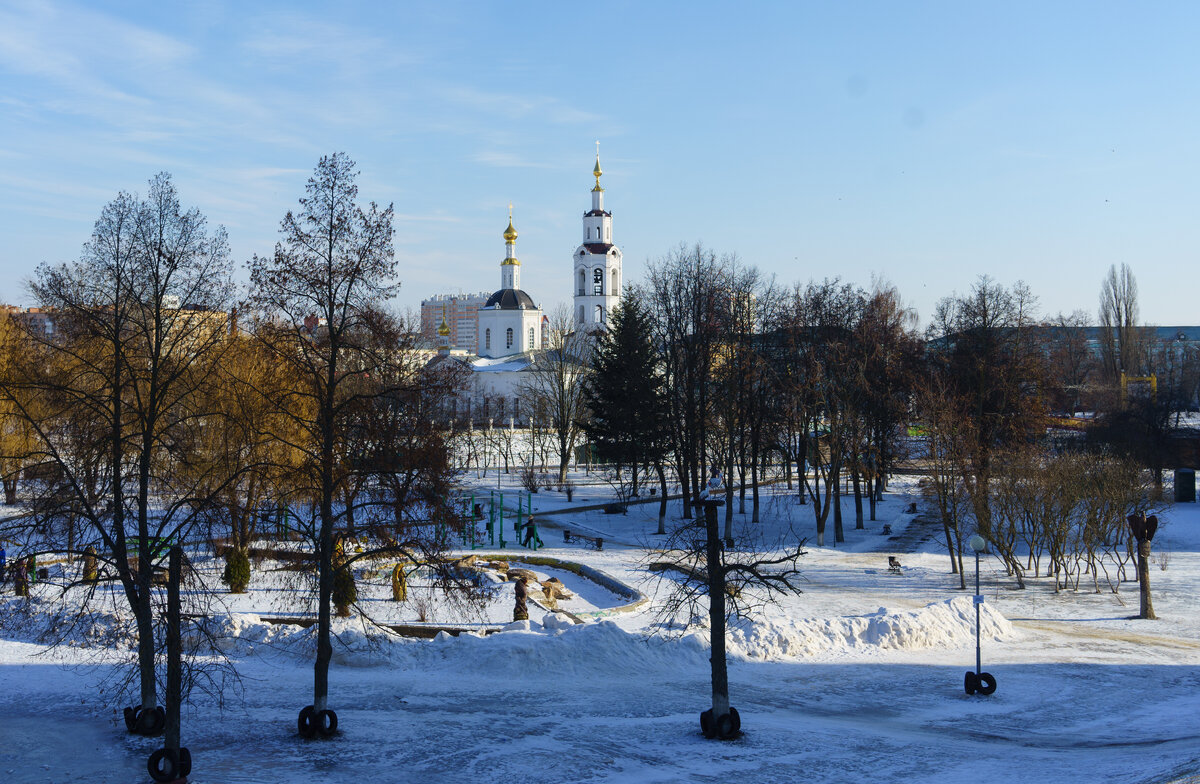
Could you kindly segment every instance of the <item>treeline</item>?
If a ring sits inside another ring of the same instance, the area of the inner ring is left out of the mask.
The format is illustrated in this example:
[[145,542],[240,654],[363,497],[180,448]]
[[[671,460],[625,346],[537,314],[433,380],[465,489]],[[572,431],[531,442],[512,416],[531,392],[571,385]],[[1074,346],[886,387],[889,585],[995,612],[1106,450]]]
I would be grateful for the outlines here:
[[[760,513],[759,484],[768,469],[811,508],[819,546],[832,520],[834,542],[843,542],[842,495],[852,496],[855,528],[872,518],[888,476],[901,463],[925,474],[924,493],[942,519],[954,571],[961,573],[964,536],[982,533],[1022,585],[1024,573],[1041,569],[1076,587],[1085,573],[1114,586],[1133,550],[1124,519],[1161,496],[1162,473],[1171,461],[1171,435],[1180,411],[1194,409],[1200,378],[1200,357],[1185,342],[1154,340],[1152,330],[1137,324],[1136,285],[1128,269],[1112,270],[1103,285],[1099,331],[1081,314],[1044,318],[1031,291],[1021,283],[1008,287],[982,276],[968,292],[943,298],[924,331],[893,286],[877,282],[869,290],[834,279],[784,286],[739,261],[698,247],[681,247],[651,264],[646,281],[628,289],[596,356],[594,373],[586,382],[589,417],[583,426],[602,457],[613,462],[623,485],[636,483],[638,475],[658,477],[665,497],[667,472],[679,477],[687,518],[712,466],[726,476],[724,518],[728,539],[736,504],[757,522]],[[1035,498],[1048,506],[1034,519]]]

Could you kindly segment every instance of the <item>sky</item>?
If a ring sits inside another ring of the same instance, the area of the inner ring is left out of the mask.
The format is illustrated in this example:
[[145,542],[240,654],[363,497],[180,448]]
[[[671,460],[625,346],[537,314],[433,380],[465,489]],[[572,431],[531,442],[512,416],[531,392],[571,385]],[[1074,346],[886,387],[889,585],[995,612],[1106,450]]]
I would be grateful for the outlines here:
[[832,276],[868,287],[876,277],[890,281],[925,321],[940,298],[967,291],[980,275],[1031,285],[1046,315],[1082,309],[1095,318],[1101,281],[1110,265],[1129,264],[1138,280],[1143,321],[1163,325],[1200,323],[1195,297],[1200,128],[1200,4],[1100,2],[548,2],[315,3],[297,2],[83,3],[0,1],[0,301],[34,305],[24,285],[39,264],[77,259],[103,206],[122,190],[143,193],[156,172],[171,172],[183,202],[227,228],[235,260],[273,252],[281,219],[297,202],[320,156],[343,150],[358,163],[361,198],[394,205],[402,309],[433,295],[498,289],[508,202],[513,202],[523,288],[548,310],[571,297],[571,265],[589,195],[597,140],[626,282],[642,280],[647,264],[686,242],[736,256],[787,286]]

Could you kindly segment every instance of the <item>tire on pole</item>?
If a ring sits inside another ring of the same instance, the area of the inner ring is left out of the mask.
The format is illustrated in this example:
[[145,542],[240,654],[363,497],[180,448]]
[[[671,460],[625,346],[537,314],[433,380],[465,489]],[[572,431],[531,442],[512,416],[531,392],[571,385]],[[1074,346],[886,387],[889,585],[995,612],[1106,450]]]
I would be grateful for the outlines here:
[[148,760],[147,769],[150,776],[155,782],[171,782],[179,779],[186,775],[181,772],[179,753],[175,749],[161,748],[151,754]]
[[300,735],[305,738],[311,738],[315,736],[316,732],[316,714],[314,706],[310,705],[301,710],[298,717],[297,727]]
[[165,727],[166,721],[165,711],[161,706],[157,706],[153,709],[140,711],[135,717],[135,732],[145,736],[152,737],[161,734]]
[[996,690],[997,684],[996,679],[991,673],[983,672],[978,675],[978,693],[985,696],[993,694]]
[[316,733],[323,737],[331,737],[337,733],[338,723],[337,715],[333,710],[327,709],[317,713],[315,720]]

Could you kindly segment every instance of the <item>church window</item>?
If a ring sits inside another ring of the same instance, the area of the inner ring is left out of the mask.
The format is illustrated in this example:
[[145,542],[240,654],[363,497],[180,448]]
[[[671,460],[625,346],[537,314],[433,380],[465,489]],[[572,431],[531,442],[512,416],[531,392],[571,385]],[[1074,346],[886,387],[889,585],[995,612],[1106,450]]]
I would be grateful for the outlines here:
[[603,270],[600,268],[595,268],[593,276],[593,295],[603,295]]
[[506,349],[511,349],[513,344],[514,336],[514,332],[512,328],[508,328],[506,331]]
[[618,275],[617,270],[614,269],[611,274],[611,280],[610,293],[614,294],[619,291],[618,279]]
[[491,339],[490,328],[485,330],[485,350],[490,350],[491,346]]
[[533,327],[529,327],[528,332],[528,349],[532,350],[534,347],[535,332]]
[[599,324],[604,324],[604,308],[600,305],[596,305],[594,311],[594,323]]
[[585,321],[585,311],[583,306],[580,306],[579,310],[578,319],[578,324],[583,324]]
[[585,295],[586,283],[586,276],[585,271],[581,269],[579,272],[578,289],[578,295],[582,296]]

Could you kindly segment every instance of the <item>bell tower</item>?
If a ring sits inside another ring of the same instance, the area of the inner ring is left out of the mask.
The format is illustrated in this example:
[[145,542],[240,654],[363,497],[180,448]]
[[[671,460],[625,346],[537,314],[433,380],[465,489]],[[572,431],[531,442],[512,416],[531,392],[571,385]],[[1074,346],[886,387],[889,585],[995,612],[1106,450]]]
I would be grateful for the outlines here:
[[601,169],[597,143],[597,151],[593,173],[595,184],[591,191],[591,209],[583,214],[583,240],[573,256],[574,320],[576,328],[588,332],[606,330],[613,309],[618,305],[622,284],[622,253],[612,242],[612,214],[604,209],[604,188],[600,185]]

